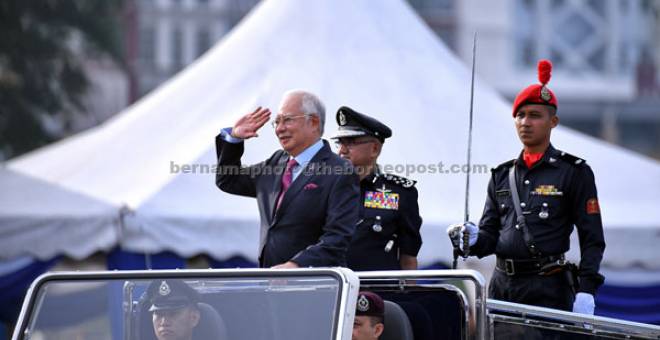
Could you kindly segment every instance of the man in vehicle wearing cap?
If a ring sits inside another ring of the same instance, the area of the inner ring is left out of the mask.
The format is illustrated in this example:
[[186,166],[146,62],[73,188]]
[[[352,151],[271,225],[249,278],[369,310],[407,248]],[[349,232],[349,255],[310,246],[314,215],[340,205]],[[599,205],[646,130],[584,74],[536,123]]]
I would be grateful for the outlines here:
[[[224,129],[216,139],[218,166],[216,185],[225,192],[250,197],[256,197],[261,217],[261,225],[259,263],[261,267],[287,268],[329,266],[346,266],[346,252],[358,218],[356,206],[359,197],[358,177],[349,171],[352,167],[350,163],[333,153],[327,141],[322,139],[325,117],[325,107],[317,97],[307,91],[288,91],[283,97],[278,114],[273,121],[273,128],[282,148],[265,161],[248,167],[242,165],[241,160],[244,150],[244,140],[257,136],[257,132],[270,118],[271,110],[261,107],[239,119],[231,129]],[[337,168],[347,170],[337,172],[324,170]]]
[[151,306],[149,310],[152,314],[152,320],[154,332],[158,340],[192,340],[193,330],[198,324],[200,319],[200,311],[197,305],[199,301],[199,297],[198,293],[184,282],[180,280],[154,280],[148,288],[147,292]]
[[[594,295],[604,279],[598,272],[605,247],[601,217],[593,172],[584,160],[554,148],[550,142],[551,131],[560,122],[557,113],[557,98],[547,86],[552,66],[548,60],[541,60],[538,67],[540,84],[530,85],[518,94],[513,105],[513,116],[516,130],[524,148],[518,158],[504,163],[493,169],[488,189],[484,212],[478,227],[470,222],[450,226],[449,230],[463,230],[463,237],[457,237],[463,255],[487,256],[494,253],[497,257],[496,266],[489,288],[489,296],[495,299],[540,306],[593,315],[595,306]],[[569,250],[571,232],[576,225],[580,242],[581,256],[579,269],[567,264],[563,254]],[[465,248],[464,239],[467,234],[469,247]]]
[[372,292],[365,292],[359,292],[356,307],[356,314],[353,325],[352,340],[377,340],[384,331],[384,301],[380,296]]
[[381,270],[417,269],[417,255],[422,243],[420,228],[422,220],[419,214],[417,189],[414,187],[415,181],[389,174],[382,173],[377,163],[384,141],[392,135],[391,129],[384,124],[373,118],[355,111],[348,107],[341,107],[338,111],[336,117],[339,126],[337,135],[332,138],[336,141],[339,156],[351,161],[360,178],[360,186],[359,219],[347,256],[348,267],[357,271]]

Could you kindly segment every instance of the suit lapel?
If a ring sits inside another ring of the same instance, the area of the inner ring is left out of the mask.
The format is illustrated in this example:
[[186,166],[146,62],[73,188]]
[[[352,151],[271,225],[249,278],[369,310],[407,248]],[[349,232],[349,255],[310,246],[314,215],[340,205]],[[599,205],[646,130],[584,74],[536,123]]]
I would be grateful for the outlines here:
[[330,151],[328,144],[324,140],[324,145],[310,161],[298,176],[293,182],[285,194],[279,209],[275,213],[275,218],[273,223],[276,223],[279,218],[286,210],[288,206],[291,202],[311,179],[315,177],[316,170],[320,167],[322,162],[327,158]]

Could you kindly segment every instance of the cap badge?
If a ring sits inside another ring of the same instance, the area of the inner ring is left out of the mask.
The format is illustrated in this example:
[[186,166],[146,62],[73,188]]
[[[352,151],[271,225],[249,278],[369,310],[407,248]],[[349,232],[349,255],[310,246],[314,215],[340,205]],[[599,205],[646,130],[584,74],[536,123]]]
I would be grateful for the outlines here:
[[159,294],[162,296],[166,296],[170,294],[171,292],[171,290],[169,286],[166,282],[167,281],[162,281],[161,285],[159,287]]
[[369,304],[369,300],[367,299],[365,295],[360,295],[360,296],[357,303],[357,307],[358,311],[363,312],[367,312],[369,309],[370,308]]
[[550,92],[547,88],[546,86],[542,86],[540,94],[542,99],[547,102],[548,102],[551,100],[552,96]]
[[340,111],[339,114],[339,125],[342,126],[346,125],[346,118],[344,113],[342,112],[344,111]]

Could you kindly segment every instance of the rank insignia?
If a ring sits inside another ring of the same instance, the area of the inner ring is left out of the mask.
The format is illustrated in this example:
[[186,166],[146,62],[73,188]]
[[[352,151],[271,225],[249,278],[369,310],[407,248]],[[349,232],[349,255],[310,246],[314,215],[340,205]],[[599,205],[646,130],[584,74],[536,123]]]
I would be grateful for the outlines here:
[[547,102],[549,102],[552,98],[552,96],[549,90],[544,86],[541,88],[540,95],[541,99],[542,99]]
[[364,207],[369,208],[383,209],[392,210],[398,210],[399,197],[398,193],[385,192],[375,191],[367,191],[365,194]]
[[381,188],[375,189],[379,192],[385,193],[389,193],[392,191],[388,189],[387,189],[384,183],[383,183]]
[[558,190],[554,185],[541,185],[537,187],[536,186],[535,190],[530,193],[531,195],[546,196],[562,196],[563,192]]
[[596,198],[592,198],[588,200],[587,201],[586,206],[586,210],[587,214],[599,214],[600,212],[599,204],[597,199]]

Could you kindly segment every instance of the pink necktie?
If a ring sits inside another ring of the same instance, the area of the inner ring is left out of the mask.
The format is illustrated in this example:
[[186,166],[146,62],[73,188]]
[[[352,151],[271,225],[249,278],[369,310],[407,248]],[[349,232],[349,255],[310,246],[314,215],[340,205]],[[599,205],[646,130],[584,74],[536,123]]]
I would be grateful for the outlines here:
[[292,158],[287,163],[285,171],[282,178],[282,186],[280,194],[277,202],[276,209],[279,209],[281,203],[284,195],[292,183],[293,177],[292,171],[294,167],[298,165],[297,161]]

